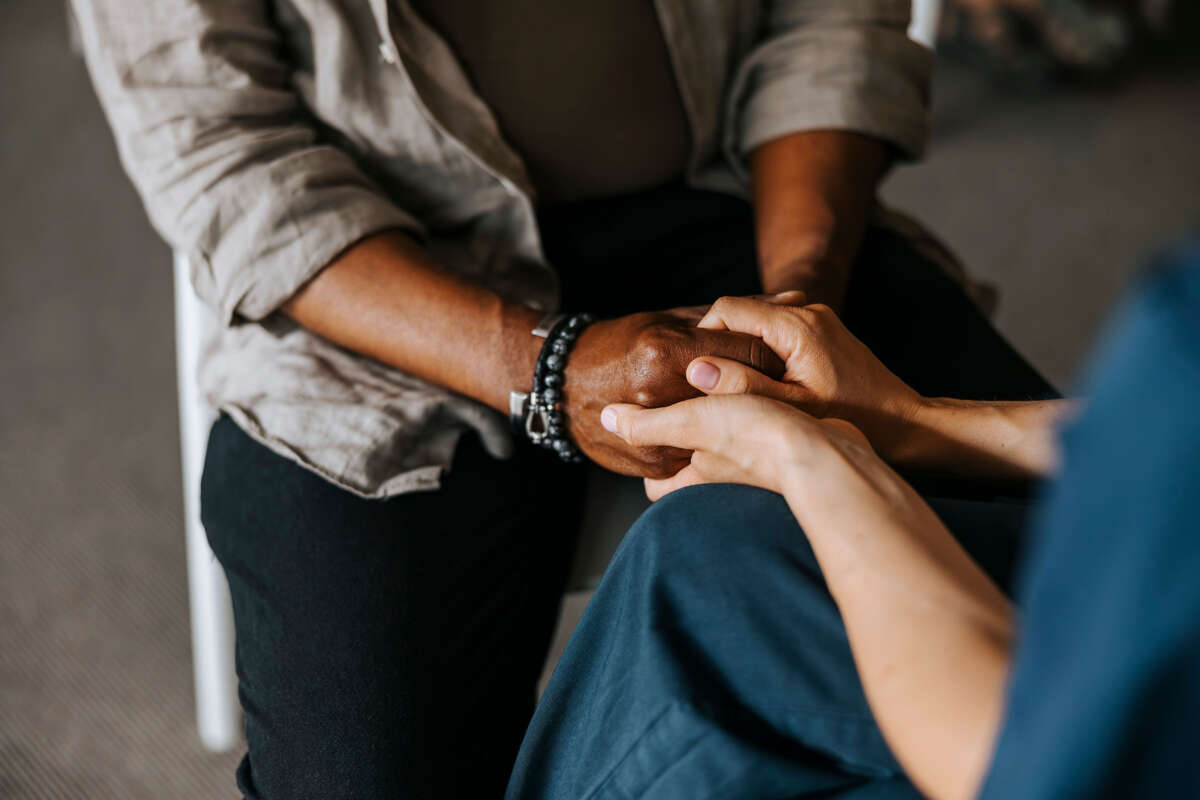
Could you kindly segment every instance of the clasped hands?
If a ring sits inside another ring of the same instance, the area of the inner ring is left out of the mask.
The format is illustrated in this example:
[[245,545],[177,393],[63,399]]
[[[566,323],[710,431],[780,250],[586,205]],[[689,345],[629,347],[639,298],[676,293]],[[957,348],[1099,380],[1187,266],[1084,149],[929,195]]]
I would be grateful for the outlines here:
[[[828,453],[857,462],[879,460],[874,451],[886,455],[922,398],[882,365],[826,305],[806,305],[803,291],[753,298],[724,297],[705,309],[679,309],[598,323],[586,332],[568,370],[568,414],[576,440],[592,459],[613,470],[644,477],[651,500],[684,486],[708,482],[737,482],[783,492],[787,484]],[[624,368],[610,362],[604,368],[605,353],[625,353]],[[604,404],[602,397],[631,397],[636,403]],[[604,348],[588,346],[587,338],[610,345]]]

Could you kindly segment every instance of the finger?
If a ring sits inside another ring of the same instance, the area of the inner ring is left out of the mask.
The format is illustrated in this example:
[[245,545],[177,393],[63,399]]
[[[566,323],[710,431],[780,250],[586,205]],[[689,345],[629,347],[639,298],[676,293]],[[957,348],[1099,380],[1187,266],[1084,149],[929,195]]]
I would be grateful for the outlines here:
[[773,488],[756,479],[756,475],[743,464],[714,452],[698,450],[692,454],[689,466],[696,474],[698,479],[702,478],[705,483],[734,483],[758,486],[762,488]]
[[690,464],[673,476],[663,479],[656,479],[648,478],[644,480],[644,486],[647,497],[651,502],[655,502],[666,495],[679,489],[708,482],[691,464]]
[[734,394],[754,394],[772,398],[793,405],[809,403],[815,399],[811,392],[796,384],[790,384],[774,380],[760,372],[739,362],[713,356],[705,356],[693,360],[686,369],[685,374],[689,384],[709,395]]
[[[699,328],[692,333],[700,351],[709,355],[741,362],[773,378],[782,377],[785,371],[785,361],[778,355],[757,335],[748,335],[744,333]],[[764,308],[774,309],[776,307],[760,304]]]
[[686,487],[710,483],[741,483],[751,485],[757,485],[744,470],[731,460],[710,452],[698,450],[692,453],[690,463],[684,468],[671,477],[663,479],[645,479],[644,484],[648,498],[653,502],[672,492]]
[[649,409],[633,404],[615,404],[605,407],[601,414],[601,425],[633,446],[671,446],[691,451],[720,440],[728,416],[718,413],[706,413],[705,405],[714,398],[701,397],[660,408]]
[[719,298],[697,324],[699,328],[711,330],[728,330],[760,338],[764,338],[769,332],[772,324],[777,322],[782,314],[787,314],[786,306],[769,303],[751,298],[730,296]]
[[[804,306],[807,302],[807,297],[805,292],[801,290],[788,290],[783,292],[764,294],[752,295],[747,298],[773,305],[790,306]],[[676,307],[660,312],[667,315],[694,323],[698,323],[710,310],[713,304]]]

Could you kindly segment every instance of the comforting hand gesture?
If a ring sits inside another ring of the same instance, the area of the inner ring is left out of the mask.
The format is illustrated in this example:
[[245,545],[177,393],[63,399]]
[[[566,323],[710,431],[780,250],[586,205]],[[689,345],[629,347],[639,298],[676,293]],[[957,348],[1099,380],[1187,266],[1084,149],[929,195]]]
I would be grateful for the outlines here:
[[[778,475],[796,465],[796,447],[807,448],[817,433],[841,447],[850,440],[871,458],[917,468],[947,469],[1004,479],[1023,478],[1048,472],[1055,465],[1054,424],[1070,407],[1065,401],[994,403],[923,398],[887,369],[824,304],[805,305],[803,292],[788,292],[764,298],[722,297],[700,317],[693,332],[744,338],[719,340],[722,346],[742,349],[733,359],[715,349],[686,363],[686,383],[709,396],[712,402],[682,404],[670,413],[641,415],[635,406],[615,406],[599,420],[630,453],[659,455],[653,469],[624,470],[651,478],[646,488],[653,500],[680,486],[707,481],[735,481],[783,491]],[[749,365],[767,359],[746,341],[760,342],[783,363],[778,379]],[[663,405],[671,394],[659,389],[652,403],[644,393],[625,393],[640,405]],[[696,309],[680,310],[679,325],[696,318]],[[679,400],[689,396],[667,381]]]
[[855,461],[878,461],[865,437],[849,423],[834,419],[819,420],[777,400],[755,395],[727,395],[696,398],[663,408],[648,409],[632,404],[609,405],[602,413],[602,425],[634,448],[665,446],[692,452],[690,462],[674,475],[663,479],[645,479],[646,493],[653,501],[678,488],[705,483],[741,483],[783,493],[786,487],[831,451],[839,451]]
[[[660,374],[633,396],[637,404],[613,404],[604,410],[599,422],[635,454],[662,454],[653,471],[642,469],[648,494],[653,500],[683,486],[707,482],[738,482],[783,492],[786,478],[811,459],[814,448],[833,448],[860,462],[879,461],[867,441],[886,440],[896,421],[914,414],[921,398],[887,369],[846,328],[828,306],[804,304],[804,292],[794,291],[763,298],[722,297],[697,320],[694,309],[679,310],[673,336],[690,346],[701,342],[677,333],[691,321],[697,334],[739,334],[736,345],[747,348],[740,358],[730,359],[712,351],[687,363],[687,383],[711,397],[678,402],[667,408],[647,408],[693,396],[694,390],[681,392]],[[759,342],[784,363],[778,380],[748,365],[766,358],[748,345]],[[662,365],[679,357],[650,359]],[[645,395],[651,387],[657,389],[654,399]]]
[[733,331],[758,337],[786,363],[783,375],[778,381],[740,364],[713,355],[700,358],[688,365],[687,378],[692,385],[709,394],[755,394],[780,400],[818,417],[832,417],[850,421],[867,436],[876,448],[886,454],[901,423],[915,415],[922,398],[889,370],[844,325],[828,305],[798,305],[804,294],[790,291],[767,300],[726,296],[716,301],[698,324],[701,329]]
[[596,323],[584,330],[566,367],[567,417],[570,435],[586,455],[601,466],[626,474],[655,478],[670,477],[687,465],[690,454],[686,448],[634,445],[607,434],[600,426],[600,412],[607,404],[633,401],[645,407],[666,406],[701,394],[685,378],[685,368],[699,356],[713,354],[724,364],[738,365],[763,377],[784,374],[783,362],[760,337],[726,329],[696,326],[703,309],[683,308],[660,312],[641,313]]

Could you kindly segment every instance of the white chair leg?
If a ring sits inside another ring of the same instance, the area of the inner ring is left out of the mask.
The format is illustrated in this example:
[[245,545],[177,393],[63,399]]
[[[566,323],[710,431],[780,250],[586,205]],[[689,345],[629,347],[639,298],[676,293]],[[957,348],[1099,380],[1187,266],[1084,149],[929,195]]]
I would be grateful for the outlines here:
[[187,258],[177,254],[174,261],[177,363],[183,485],[197,724],[200,741],[208,750],[224,751],[232,748],[240,739],[240,715],[234,659],[234,630],[228,587],[223,573],[209,547],[200,519],[200,479],[204,462],[208,430],[215,416],[201,398],[196,379],[196,368],[205,330],[214,323],[195,295],[190,283]]
[[908,34],[910,38],[931,50],[934,50],[939,26],[943,0],[913,0],[912,12]]

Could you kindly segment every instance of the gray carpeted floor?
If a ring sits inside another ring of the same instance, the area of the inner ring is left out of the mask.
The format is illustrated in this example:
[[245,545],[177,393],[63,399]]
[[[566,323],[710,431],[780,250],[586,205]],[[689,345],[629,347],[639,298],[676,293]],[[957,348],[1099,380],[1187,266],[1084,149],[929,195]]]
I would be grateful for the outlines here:
[[[120,167],[81,63],[68,50],[61,6],[45,0],[0,1],[0,677],[0,798],[190,798],[232,796],[235,755],[204,754],[194,737],[173,370],[171,290],[167,248],[152,234]],[[1061,90],[1049,96],[1025,97],[998,92],[971,74],[950,70],[939,80],[935,153],[926,164],[897,173],[886,190],[891,201],[924,217],[982,274],[1003,287],[1000,325],[1054,380],[1065,381],[1130,269],[1148,248],[1200,218],[1200,84],[1192,73],[1158,69],[1144,72],[1111,91]]]

